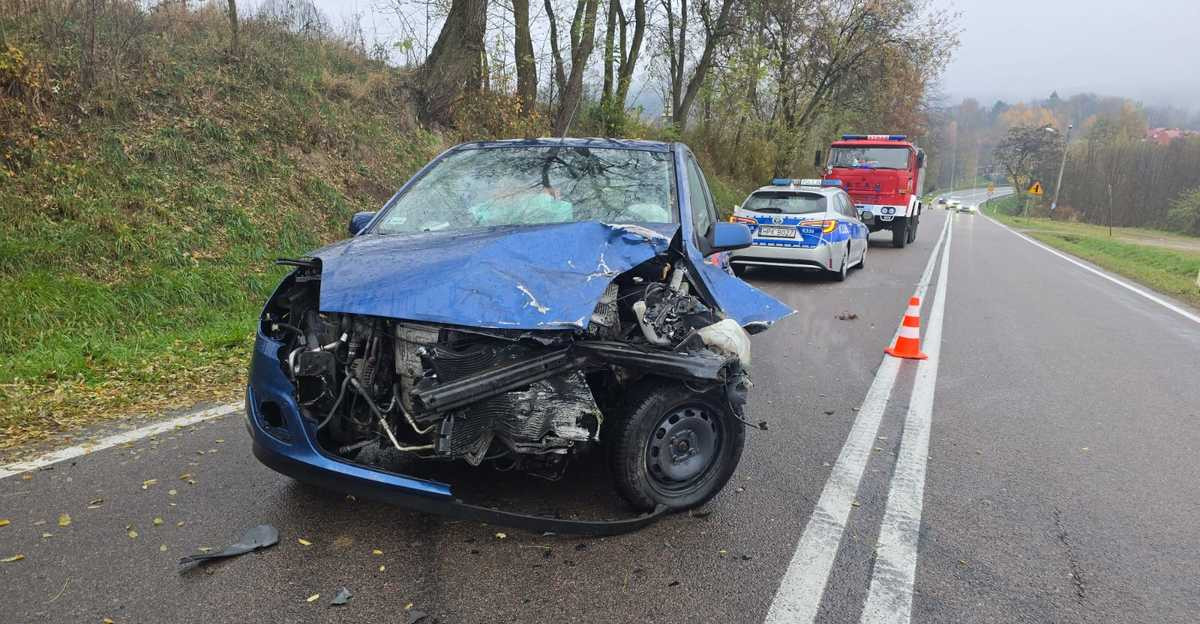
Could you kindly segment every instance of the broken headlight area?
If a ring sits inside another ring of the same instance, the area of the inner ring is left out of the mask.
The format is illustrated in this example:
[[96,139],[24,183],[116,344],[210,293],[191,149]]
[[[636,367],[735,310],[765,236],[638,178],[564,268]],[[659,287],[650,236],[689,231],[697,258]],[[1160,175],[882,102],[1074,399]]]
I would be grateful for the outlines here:
[[477,466],[483,463],[553,479],[561,478],[573,456],[595,446],[605,448],[619,492],[637,509],[683,509],[704,503],[723,487],[739,461],[744,439],[742,410],[748,388],[749,338],[736,322],[723,316],[697,293],[683,263],[670,263],[661,255],[615,278],[604,291],[584,330],[513,330],[467,327],[320,311],[320,263],[301,263],[269,303],[263,317],[263,333],[282,344],[278,357],[302,415],[317,432],[317,441],[326,453],[369,464],[378,454],[360,452],[371,446],[430,460],[458,460]]

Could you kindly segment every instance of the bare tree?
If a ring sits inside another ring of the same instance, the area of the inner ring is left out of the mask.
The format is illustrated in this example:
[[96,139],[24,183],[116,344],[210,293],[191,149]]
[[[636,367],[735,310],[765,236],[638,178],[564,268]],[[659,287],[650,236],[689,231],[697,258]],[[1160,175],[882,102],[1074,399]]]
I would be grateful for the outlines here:
[[234,58],[238,57],[240,53],[239,32],[239,21],[236,0],[228,0],[228,17],[230,22],[231,34],[230,56]]
[[87,9],[85,27],[85,35],[86,39],[81,46],[81,84],[84,91],[89,91],[95,84],[95,49],[97,6],[99,0],[87,0]]
[[734,10],[737,0],[721,0],[719,11],[714,17],[711,0],[699,0],[698,10],[704,36],[700,56],[688,75],[689,46],[688,39],[689,13],[688,0],[679,0],[678,13],[673,0],[662,0],[667,19],[664,40],[668,58],[670,90],[672,109],[672,123],[681,130],[686,127],[689,113],[712,67],[717,52],[728,37],[734,33]]
[[620,133],[630,86],[643,43],[647,25],[646,5],[644,0],[635,0],[634,7],[632,41],[630,41],[628,29],[630,22],[625,13],[621,0],[610,0],[609,5],[604,54],[604,79],[601,100],[602,108],[605,112],[607,134],[616,134]]
[[537,97],[537,68],[530,31],[530,17],[529,0],[513,0],[515,45],[514,46],[517,77],[517,91],[524,111],[531,111],[535,109]]
[[550,33],[556,80],[560,90],[559,105],[554,119],[553,130],[556,135],[565,134],[581,105],[583,89],[583,77],[587,60],[594,50],[596,21],[598,12],[599,0],[577,0],[575,12],[573,16],[570,34],[571,67],[568,73],[563,66],[563,59],[558,45],[556,21],[551,0],[546,0],[547,11],[551,26]]
[[431,120],[445,124],[453,123],[453,108],[465,94],[478,91],[483,79],[484,40],[486,32],[487,0],[453,0],[449,12],[437,39],[421,70],[421,89],[424,100],[424,113]]

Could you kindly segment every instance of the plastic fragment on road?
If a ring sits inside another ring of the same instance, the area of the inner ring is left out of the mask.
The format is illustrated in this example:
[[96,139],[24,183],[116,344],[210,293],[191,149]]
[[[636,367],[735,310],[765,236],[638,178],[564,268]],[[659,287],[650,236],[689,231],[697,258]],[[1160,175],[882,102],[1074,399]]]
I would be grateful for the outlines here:
[[347,603],[353,595],[348,589],[343,587],[343,588],[338,589],[330,604],[332,606],[339,606],[347,604]]
[[246,531],[238,542],[227,547],[219,552],[188,556],[181,558],[179,563],[183,565],[238,556],[256,550],[278,544],[279,537],[277,529],[270,525],[259,525]]

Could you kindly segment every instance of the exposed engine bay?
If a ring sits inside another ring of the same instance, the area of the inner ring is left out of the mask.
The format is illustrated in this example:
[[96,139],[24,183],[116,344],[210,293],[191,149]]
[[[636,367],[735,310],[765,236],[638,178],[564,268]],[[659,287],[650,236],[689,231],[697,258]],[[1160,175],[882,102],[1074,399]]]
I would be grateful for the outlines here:
[[[629,408],[625,399],[628,389],[644,380],[663,380],[712,398],[740,422],[749,384],[750,343],[747,333],[733,319],[724,319],[695,292],[685,263],[660,255],[616,277],[606,288],[584,330],[529,331],[455,326],[320,311],[319,298],[321,274],[320,260],[286,261],[297,268],[272,298],[262,320],[264,333],[285,345],[278,355],[303,416],[314,428],[325,452],[353,461],[365,447],[378,446],[430,459],[461,460],[476,466],[487,461],[502,469],[517,469],[550,479],[561,477],[572,455],[606,439],[606,422],[623,420]],[[673,446],[686,458],[689,433]]]

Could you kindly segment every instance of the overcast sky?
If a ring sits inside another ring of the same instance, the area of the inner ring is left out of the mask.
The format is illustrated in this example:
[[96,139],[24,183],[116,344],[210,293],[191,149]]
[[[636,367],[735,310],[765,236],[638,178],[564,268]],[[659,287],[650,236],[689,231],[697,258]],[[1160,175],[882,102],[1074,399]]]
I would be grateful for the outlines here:
[[[971,96],[988,105],[997,98],[1011,102],[1046,97],[1054,90],[1064,97],[1083,92],[1129,97],[1153,105],[1172,105],[1200,112],[1200,0],[930,0],[933,4],[957,13],[961,43],[940,84],[950,104]],[[314,0],[338,29],[349,14],[360,13],[369,39],[373,34],[383,40],[396,40],[401,30],[387,0]],[[421,29],[419,16],[411,26]],[[540,17],[540,2],[533,3]],[[635,85],[635,93],[646,86]],[[246,3],[256,7],[261,1]]]
[[1148,104],[1168,104],[1200,111],[1200,0],[934,0],[959,14],[960,46],[942,81],[942,88],[952,101],[969,96],[987,102],[1000,98],[1010,101],[1046,97],[1055,89],[1063,97],[1083,91],[1130,97]]

